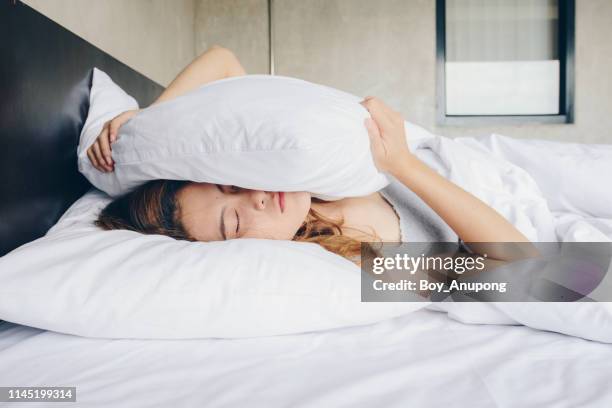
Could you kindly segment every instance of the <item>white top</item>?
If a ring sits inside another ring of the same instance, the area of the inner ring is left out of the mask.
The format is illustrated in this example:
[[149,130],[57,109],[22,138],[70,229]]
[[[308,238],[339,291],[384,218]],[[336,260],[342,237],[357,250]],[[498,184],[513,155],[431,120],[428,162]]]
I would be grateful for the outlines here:
[[391,176],[389,176],[391,183],[385,188],[379,191],[384,198],[390,203],[400,219],[400,230],[402,242],[455,242],[459,241],[458,235],[446,224],[442,218],[438,215],[415,193]]

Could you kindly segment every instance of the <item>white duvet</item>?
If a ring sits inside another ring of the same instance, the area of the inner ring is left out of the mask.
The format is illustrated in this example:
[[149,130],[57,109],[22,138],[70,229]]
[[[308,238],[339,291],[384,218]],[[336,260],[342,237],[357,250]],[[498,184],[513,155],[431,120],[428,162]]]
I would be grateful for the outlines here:
[[[428,161],[443,175],[492,206],[532,241],[545,242],[612,242],[612,190],[609,179],[612,174],[612,145],[591,145],[515,139],[498,135],[493,135],[481,138],[447,138],[434,136],[408,128],[408,137],[414,150],[433,159]],[[445,302],[432,304],[429,309],[447,312],[450,317],[465,323],[488,324],[520,324],[604,342],[612,342],[612,302],[581,303],[453,303]],[[608,276],[601,285],[610,293],[611,278]]]
[[407,131],[412,149],[418,152],[431,152],[434,166],[446,177],[492,206],[512,223],[532,241],[552,242],[612,242],[612,190],[610,180],[612,173],[612,145],[565,143],[536,140],[517,139],[494,134],[489,136],[477,138],[450,138],[434,136],[417,128],[408,127]]

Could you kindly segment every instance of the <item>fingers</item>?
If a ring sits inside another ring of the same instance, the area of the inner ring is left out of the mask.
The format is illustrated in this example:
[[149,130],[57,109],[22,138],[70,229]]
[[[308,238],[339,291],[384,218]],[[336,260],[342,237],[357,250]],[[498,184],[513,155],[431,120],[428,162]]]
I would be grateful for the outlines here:
[[380,136],[380,131],[375,121],[371,118],[366,118],[364,121],[365,126],[371,138],[379,138]]
[[381,148],[386,154],[386,147],[382,139],[380,130],[378,126],[375,121],[371,118],[366,118],[364,121],[369,136],[371,149],[376,150],[374,149]]
[[112,158],[112,151],[111,144],[117,141],[119,128],[127,121],[139,112],[139,108],[134,110],[127,111],[117,116],[110,121],[104,124],[102,131],[95,142],[87,151],[87,155],[93,166],[101,172],[112,172],[114,169],[114,162]]
[[379,111],[383,113],[387,116],[388,120],[394,123],[403,122],[403,115],[399,112],[394,110],[378,98],[373,98],[370,103],[373,103],[379,106]]
[[385,171],[385,161],[388,154],[387,148],[379,130],[378,126],[375,121],[371,118],[367,118],[363,121],[367,129],[370,142],[370,148],[374,162],[379,171]]
[[89,148],[87,151],[87,155],[90,161],[95,168],[100,171],[103,171],[100,166],[93,152],[92,148]]
[[112,170],[113,163],[111,154],[111,150],[109,137],[110,129],[108,128],[104,128],[100,136],[98,137],[98,141],[102,156],[103,156],[103,160]]
[[99,157],[97,156],[95,150],[96,152],[95,146],[97,146],[97,141],[95,144],[90,147],[87,151],[87,155],[92,164],[98,171],[103,172],[107,172],[106,164],[105,163],[101,163]]
[[124,124],[141,111],[138,109],[132,110],[126,111],[121,114],[117,116],[109,122],[109,139],[111,144],[115,142],[118,138],[118,132],[120,128]]
[[117,139],[118,130],[121,125],[120,121],[115,119],[110,122],[109,127],[109,137],[110,143],[114,143]]
[[378,98],[372,96],[368,96],[361,103],[369,112],[376,123],[380,126],[384,128],[388,128],[396,124],[396,115],[400,115],[399,113],[394,111],[385,104]]
[[361,103],[368,111],[371,117],[364,120],[364,124],[367,129],[370,140],[370,146],[376,167],[381,171],[392,171],[406,157],[405,154],[409,152],[406,140],[404,121],[402,115],[389,107],[378,98],[370,96],[364,99]]
[[99,138],[92,146],[91,148],[93,152],[99,166],[102,170],[98,169],[101,171],[111,171],[111,167],[107,164],[104,158],[101,150],[100,145]]
[[109,127],[109,123],[104,125],[104,126],[100,134],[97,139],[89,149],[88,148],[87,154],[93,166],[98,170],[102,172],[108,172],[113,171],[113,164],[111,154],[110,143],[108,139]]
[[387,105],[379,98],[372,96],[367,96],[361,103],[368,111],[373,112],[380,115],[384,115],[390,120],[396,120],[401,118],[403,120],[401,113],[397,112]]

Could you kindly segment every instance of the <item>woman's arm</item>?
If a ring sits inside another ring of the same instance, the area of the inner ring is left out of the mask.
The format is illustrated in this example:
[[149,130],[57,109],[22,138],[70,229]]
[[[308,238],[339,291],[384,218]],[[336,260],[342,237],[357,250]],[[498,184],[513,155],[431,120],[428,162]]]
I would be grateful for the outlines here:
[[246,75],[246,72],[233,52],[220,46],[214,45],[198,57],[182,70],[152,105],[175,98],[199,87],[207,83],[230,77]]
[[[446,222],[469,247],[472,251],[482,254],[486,253],[492,258],[499,260],[510,261],[539,255],[531,245],[518,245],[514,244],[531,242],[518,230],[495,210],[473,195],[440,175],[412,154],[405,154],[390,173],[414,192]],[[505,243],[496,245],[491,243]]]
[[[365,119],[370,137],[374,159],[380,170],[388,172],[413,191],[444,220],[471,249],[479,253],[487,252],[491,256],[501,260],[517,260],[517,252],[523,253],[522,248],[510,255],[503,244],[496,247],[506,251],[496,251],[493,245],[478,245],[478,243],[520,243],[530,241],[510,223],[492,208],[473,195],[441,176],[411,153],[406,142],[403,117],[399,113],[392,110],[377,98],[369,97],[361,103],[370,113],[373,119]],[[521,245],[520,247],[529,248],[530,256],[536,254],[531,245]]]
[[[204,84],[229,77],[247,75],[236,56],[229,49],[214,45],[198,57],[182,70],[178,75],[162,93],[151,105],[172,99],[198,88]],[[122,113],[106,123],[96,141],[87,151],[88,158],[97,170],[104,172],[112,172],[114,164],[111,154],[111,144],[116,141],[119,129],[122,125],[139,112],[140,108]]]

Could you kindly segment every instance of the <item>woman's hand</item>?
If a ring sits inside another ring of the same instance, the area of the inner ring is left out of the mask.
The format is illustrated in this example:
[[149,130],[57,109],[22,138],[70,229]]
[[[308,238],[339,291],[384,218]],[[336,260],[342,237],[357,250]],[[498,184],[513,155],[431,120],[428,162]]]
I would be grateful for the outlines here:
[[139,109],[135,109],[124,112],[104,124],[102,131],[92,146],[87,151],[87,155],[93,166],[98,170],[102,172],[112,172],[114,169],[114,162],[111,155],[111,144],[117,140],[118,131],[121,126],[139,112]]
[[[406,139],[404,121],[401,115],[391,109],[376,97],[368,97],[360,103],[367,109],[372,117],[364,120],[370,137],[372,154],[376,165],[379,170],[388,172],[406,187],[419,196],[422,201],[438,214],[475,253],[488,254],[489,258],[501,261],[515,260],[516,256],[500,250],[499,246],[486,244],[500,242],[511,243],[530,242],[525,236],[503,217],[485,203],[445,178],[410,152]],[[530,257],[538,252],[525,253]],[[516,252],[521,256],[522,252]]]
[[364,122],[369,134],[372,154],[376,165],[380,171],[392,173],[400,163],[406,159],[407,155],[411,155],[406,139],[404,124],[404,120],[401,114],[393,110],[384,103],[378,97],[367,96],[361,103],[369,112],[372,118],[367,118]]

